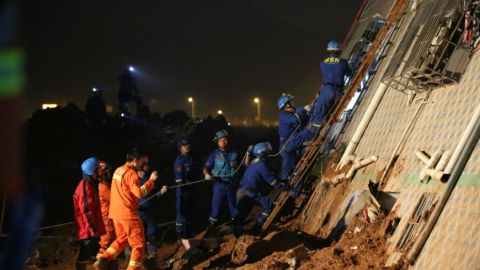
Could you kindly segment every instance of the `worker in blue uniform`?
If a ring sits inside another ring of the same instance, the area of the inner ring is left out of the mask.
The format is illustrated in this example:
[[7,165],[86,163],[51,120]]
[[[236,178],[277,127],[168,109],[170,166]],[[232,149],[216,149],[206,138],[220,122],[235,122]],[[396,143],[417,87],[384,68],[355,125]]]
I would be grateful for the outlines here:
[[303,107],[295,107],[293,101],[294,101],[294,97],[290,95],[282,95],[277,102],[278,107],[281,111],[279,115],[279,129],[278,127],[280,146],[280,153],[282,157],[282,165],[280,177],[283,180],[288,179],[293,171],[300,153],[299,154],[298,148],[293,147],[289,147],[294,141],[299,139],[295,137],[295,134],[301,131],[305,123],[308,122],[308,114],[312,106],[308,105]]
[[313,139],[320,129],[324,120],[331,111],[336,102],[342,93],[346,77],[352,76],[352,72],[347,61],[343,59],[339,58],[341,53],[341,44],[334,40],[333,40],[328,43],[327,48],[329,55],[320,65],[323,78],[323,84],[318,93],[311,112],[311,120],[308,126],[296,135],[286,149],[298,149]]
[[252,204],[258,204],[262,209],[262,213],[258,218],[256,224],[257,229],[261,227],[266,220],[271,211],[273,204],[268,195],[270,190],[268,186],[278,189],[287,190],[287,185],[276,179],[269,171],[265,162],[267,156],[271,151],[271,145],[267,142],[263,142],[255,145],[253,152],[255,158],[248,166],[240,183],[240,187],[237,192],[237,202],[239,213],[238,221],[240,225],[248,215]]
[[[191,247],[188,239],[191,237],[191,221],[193,204],[192,206],[192,187],[190,186],[176,187],[176,231],[179,239],[188,251]],[[188,141],[184,139],[182,139],[177,142],[177,147],[180,153],[174,163],[174,167],[175,181],[177,185],[187,184],[194,181],[193,170],[192,166],[193,162],[192,158],[190,155],[190,145]]]
[[347,61],[340,58],[341,50],[341,44],[334,40],[333,40],[328,43],[327,48],[329,55],[324,61],[320,63],[320,67],[323,79],[323,84],[316,98],[312,112],[312,126],[314,127],[313,131],[318,131],[324,119],[329,113],[336,101],[342,94],[345,82],[345,78],[351,76],[352,72]]
[[[223,202],[227,202],[229,212],[232,219],[234,221],[238,214],[236,203],[236,193],[235,176],[239,165],[238,162],[238,156],[236,152],[228,148],[228,132],[225,130],[220,130],[215,135],[213,141],[217,144],[217,148],[210,154],[203,170],[204,176],[206,180],[214,180],[213,187],[212,206],[209,219],[210,227],[214,227],[217,222],[221,207]],[[250,159],[248,151],[245,163],[248,164]]]

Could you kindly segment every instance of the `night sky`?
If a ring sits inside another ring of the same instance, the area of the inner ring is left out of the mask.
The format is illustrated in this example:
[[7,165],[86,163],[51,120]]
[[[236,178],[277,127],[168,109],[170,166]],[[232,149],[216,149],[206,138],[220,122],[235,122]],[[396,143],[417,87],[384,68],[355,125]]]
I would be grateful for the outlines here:
[[111,1],[54,1],[29,1],[23,8],[23,33],[26,44],[28,82],[26,92],[26,112],[30,113],[45,102],[75,102],[82,109],[93,85],[104,87],[107,104],[117,106],[118,75],[130,63],[137,68],[140,92],[153,111],[163,113],[179,108],[189,112],[188,96],[193,96],[197,101],[197,114],[202,115],[222,109],[227,117],[238,117],[256,114],[252,99],[257,95],[261,99],[263,116],[269,119],[277,119],[276,101],[282,92],[288,92],[294,95],[299,103],[307,103],[312,99],[321,82],[319,62],[325,55],[326,43],[332,38],[342,41],[352,22],[362,0],[348,0],[326,1],[316,0],[294,1],[229,0],[207,1]]

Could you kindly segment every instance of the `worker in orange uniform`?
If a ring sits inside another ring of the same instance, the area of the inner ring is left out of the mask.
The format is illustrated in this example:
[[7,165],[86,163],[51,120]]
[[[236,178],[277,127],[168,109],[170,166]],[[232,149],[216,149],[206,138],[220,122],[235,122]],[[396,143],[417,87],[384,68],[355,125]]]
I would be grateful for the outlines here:
[[[156,171],[152,172],[150,178],[141,187],[137,173],[143,166],[147,155],[140,151],[136,148],[134,148],[126,154],[126,164],[116,169],[113,176],[111,188],[111,199],[110,203],[109,216],[113,221],[116,235],[116,239],[98,259],[93,265],[96,270],[107,270],[109,262],[113,260],[129,245],[132,249],[130,259],[127,270],[135,270],[143,268],[143,261],[145,245],[144,228],[138,212],[138,199],[145,196],[154,188],[158,175]],[[166,193],[167,187],[163,186],[160,193]]]
[[[112,173],[112,169],[111,165],[106,162],[100,160],[99,167],[99,186],[99,195],[101,207],[101,211],[104,225],[105,225],[106,233],[100,237],[100,243],[99,241],[100,248],[97,254],[97,259],[105,252],[108,247],[115,239],[115,232],[113,222],[108,216],[109,215],[110,197],[111,189]],[[118,269],[118,264],[115,260],[109,263],[109,269]]]

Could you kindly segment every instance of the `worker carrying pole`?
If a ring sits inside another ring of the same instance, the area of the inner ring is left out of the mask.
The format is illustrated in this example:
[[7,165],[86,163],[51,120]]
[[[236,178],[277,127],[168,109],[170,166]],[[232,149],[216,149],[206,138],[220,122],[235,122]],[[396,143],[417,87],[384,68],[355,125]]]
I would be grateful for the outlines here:
[[[128,245],[133,249],[130,258],[127,270],[137,270],[143,268],[143,261],[145,245],[144,228],[138,210],[138,199],[146,196],[155,186],[158,175],[156,171],[152,172],[149,179],[141,187],[137,173],[143,166],[147,155],[135,147],[126,154],[126,164],[116,169],[112,180],[111,193],[111,200],[109,216],[113,221],[116,234],[116,239],[98,259],[93,265],[96,270],[108,270],[108,262],[114,260]],[[167,187],[163,185],[162,190],[164,194],[167,190]]]

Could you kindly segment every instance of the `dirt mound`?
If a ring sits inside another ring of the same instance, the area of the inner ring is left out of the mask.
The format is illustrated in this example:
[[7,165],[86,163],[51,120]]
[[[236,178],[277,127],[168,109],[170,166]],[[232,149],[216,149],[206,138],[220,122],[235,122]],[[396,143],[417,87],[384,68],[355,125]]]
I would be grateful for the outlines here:
[[259,269],[406,269],[407,267],[401,264],[390,267],[385,267],[387,256],[386,252],[387,244],[385,237],[382,232],[385,227],[385,218],[383,217],[378,219],[376,223],[370,224],[365,222],[358,218],[349,226],[342,236],[339,241],[328,247],[311,251],[301,245],[287,251],[279,252],[275,252],[259,261],[239,267],[238,269],[248,270]]
[[258,241],[258,236],[256,239],[254,236],[248,235],[244,235],[246,236],[242,236],[236,241],[235,246],[231,255],[232,261],[233,263],[237,264],[241,264],[245,262],[248,258],[248,249],[251,245],[257,241]]
[[366,223],[358,218],[348,227],[338,242],[327,248],[321,249],[313,253],[310,260],[303,263],[299,269],[390,269],[407,269],[401,265],[389,268],[384,267],[387,257],[386,251],[387,247],[386,237],[382,234],[382,228],[385,228],[385,218],[383,217],[378,219],[376,223],[372,224]]

